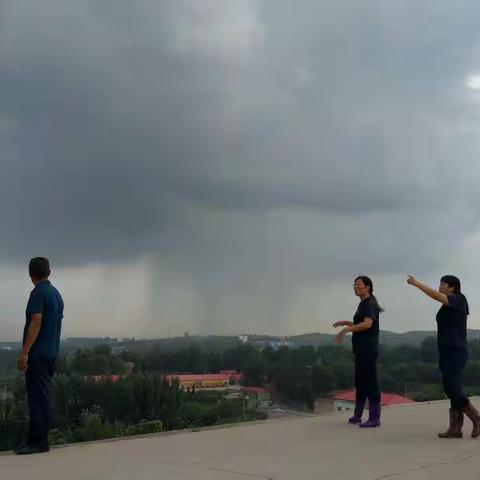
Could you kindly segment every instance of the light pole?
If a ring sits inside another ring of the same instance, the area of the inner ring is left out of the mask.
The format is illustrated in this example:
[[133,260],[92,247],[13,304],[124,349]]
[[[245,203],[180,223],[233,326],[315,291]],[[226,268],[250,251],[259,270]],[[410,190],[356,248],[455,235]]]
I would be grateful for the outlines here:
[[246,419],[246,401],[250,400],[249,399],[249,398],[246,394],[243,398],[243,420],[245,423]]

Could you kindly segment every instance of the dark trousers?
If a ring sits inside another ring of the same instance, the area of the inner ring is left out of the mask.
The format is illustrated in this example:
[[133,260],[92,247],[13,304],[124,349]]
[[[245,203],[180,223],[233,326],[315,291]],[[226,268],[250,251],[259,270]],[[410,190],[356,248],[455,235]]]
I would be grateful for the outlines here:
[[462,392],[462,377],[468,358],[468,354],[466,350],[458,349],[457,350],[451,349],[452,350],[439,351],[439,368],[442,375],[443,386],[445,393],[450,400],[452,409],[459,410],[463,410],[469,403],[468,397]]
[[378,404],[381,402],[381,398],[377,375],[377,361],[378,353],[355,353],[355,377],[356,399],[358,403],[363,403],[368,399],[370,404]]
[[51,422],[52,398],[53,387],[52,380],[55,368],[55,362],[52,360],[38,359],[29,359],[28,364],[28,368],[25,375],[26,381],[26,387],[29,415],[29,427],[27,441],[28,445],[44,444],[48,444],[48,434]]

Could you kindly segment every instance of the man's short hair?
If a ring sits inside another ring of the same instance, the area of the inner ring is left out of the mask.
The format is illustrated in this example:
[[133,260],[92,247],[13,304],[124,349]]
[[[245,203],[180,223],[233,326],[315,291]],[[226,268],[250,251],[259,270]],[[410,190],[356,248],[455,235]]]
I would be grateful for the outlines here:
[[29,265],[29,274],[31,278],[41,279],[46,278],[50,275],[50,264],[48,259],[44,257],[35,257],[30,260]]

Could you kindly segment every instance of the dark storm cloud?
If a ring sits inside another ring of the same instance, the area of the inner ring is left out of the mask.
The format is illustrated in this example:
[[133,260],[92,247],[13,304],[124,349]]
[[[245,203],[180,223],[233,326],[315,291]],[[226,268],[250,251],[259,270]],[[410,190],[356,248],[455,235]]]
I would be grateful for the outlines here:
[[[456,2],[455,8],[428,1],[412,10],[403,2],[378,2],[282,1],[172,1],[35,2],[18,0],[3,2],[0,21],[0,219],[2,226],[0,254],[3,261],[19,261],[40,250],[62,262],[109,262],[155,252],[173,269],[190,270],[204,278],[211,271],[253,271],[258,264],[268,271],[292,271],[286,257],[294,253],[297,277],[312,276],[319,268],[338,273],[357,267],[393,271],[403,268],[406,258],[426,268],[476,227],[476,187],[479,177],[477,138],[478,104],[464,84],[465,76],[479,68],[476,2]],[[436,238],[429,251],[416,252],[417,239]],[[358,262],[357,245],[365,245],[365,259]],[[450,229],[442,229],[447,217]]]

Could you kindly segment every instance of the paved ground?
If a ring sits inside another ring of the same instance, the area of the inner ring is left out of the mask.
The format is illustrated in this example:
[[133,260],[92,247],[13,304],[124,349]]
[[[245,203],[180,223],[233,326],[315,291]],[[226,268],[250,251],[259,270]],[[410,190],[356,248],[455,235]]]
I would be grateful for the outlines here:
[[[480,439],[474,440],[469,437],[471,423],[466,420],[465,439],[443,440],[436,438],[436,433],[446,426],[448,405],[445,401],[384,409],[382,428],[366,431],[346,424],[346,414],[331,414],[323,416],[277,419],[258,424],[206,431],[130,439],[113,442],[82,444],[55,449],[48,454],[26,457],[17,457],[10,454],[0,455],[0,478],[16,480],[141,480],[267,480],[379,480],[383,479],[406,480],[450,480],[454,479],[471,480],[480,478]],[[474,399],[478,407],[480,400]]]

